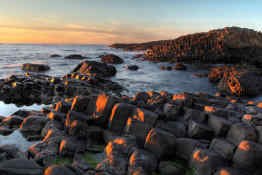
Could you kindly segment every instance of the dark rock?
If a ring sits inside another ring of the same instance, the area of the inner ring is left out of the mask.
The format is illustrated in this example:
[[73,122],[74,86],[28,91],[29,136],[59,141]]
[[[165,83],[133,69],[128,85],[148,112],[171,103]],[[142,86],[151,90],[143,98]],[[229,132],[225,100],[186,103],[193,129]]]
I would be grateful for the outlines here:
[[27,71],[33,72],[37,72],[46,71],[50,69],[51,68],[47,65],[43,64],[37,64],[27,63],[22,65],[22,70]]
[[188,136],[192,138],[203,139],[210,139],[214,136],[214,132],[207,126],[196,122],[191,120],[189,123],[188,130]]
[[146,141],[144,147],[145,149],[150,151],[154,153],[158,158],[162,158],[166,156],[170,156],[174,155],[174,152],[172,152],[174,149],[176,138],[174,135],[168,132],[157,128],[152,128],[154,129],[151,129],[147,136]]
[[223,168],[217,171],[214,175],[249,175],[249,173],[245,172],[241,169],[236,169],[229,167],[231,168],[227,167],[225,168]]
[[50,120],[56,120],[62,122],[64,122],[66,118],[66,113],[56,112],[51,112],[47,114],[47,115]]
[[102,62],[112,64],[122,64],[124,62],[123,59],[117,56],[112,54],[107,54],[109,55],[104,55],[100,57]]
[[174,68],[176,70],[186,70],[187,69],[186,66],[180,63],[177,63]]
[[86,58],[81,55],[75,54],[72,55],[69,55],[64,58],[67,59],[84,59]]
[[125,66],[125,69],[129,70],[134,71],[138,70],[140,68],[136,65],[127,65],[129,66]]
[[128,104],[120,103],[115,105],[114,104],[108,126],[110,130],[115,131],[113,132],[121,133],[124,129],[129,116],[132,116],[133,112],[136,108],[135,106]]
[[169,161],[162,161],[161,163],[160,161],[159,167],[159,171],[161,175],[184,175],[185,173],[185,169],[175,165],[175,164]]
[[211,150],[217,153],[225,159],[228,160],[232,160],[236,146],[235,146],[227,141],[223,139],[213,139],[210,146],[210,150]]
[[186,125],[185,127],[184,123],[180,122],[175,122],[171,121],[167,122],[162,121],[158,121],[156,125],[156,128],[159,128],[165,130],[169,132],[178,138],[183,137],[186,135]]
[[117,71],[115,67],[110,65],[104,64],[106,63],[101,63],[94,61],[85,61],[81,63],[71,72],[74,72],[84,74],[91,75],[95,75],[103,77],[108,77],[113,76],[115,75]]
[[206,148],[206,146],[199,141],[194,139],[186,138],[177,138],[176,140],[175,147],[176,155],[180,158],[188,161],[189,160],[190,160],[192,152],[193,152],[195,148]]
[[43,169],[33,161],[32,160],[20,159],[15,159],[6,161],[0,163],[0,172],[1,174],[10,175],[42,175],[43,173]]
[[218,136],[225,136],[229,130],[232,124],[233,123],[221,117],[218,117],[214,115],[209,115],[208,122],[208,126],[213,130],[215,135]]
[[22,123],[20,127],[20,130],[24,136],[28,137],[29,136],[41,135],[41,131],[45,125],[48,120],[46,117],[42,116],[30,116],[26,118],[25,118]]
[[256,130],[252,127],[246,124],[242,123],[237,123],[232,125],[227,135],[227,140],[232,143],[236,145],[239,145],[242,140],[246,140],[255,141],[257,140],[257,137]]
[[13,159],[25,158],[25,154],[18,149],[15,145],[1,145],[0,148],[0,162],[8,160]]
[[255,170],[261,169],[262,153],[262,145],[251,141],[243,140],[242,140],[238,146],[238,147],[234,155],[233,160],[234,165],[239,168],[246,169],[250,170],[251,172]]
[[44,175],[62,175],[60,174],[65,175],[76,175],[75,173],[68,168],[63,166],[53,165],[51,166],[50,166],[45,170]]
[[215,153],[211,151],[203,149],[195,149],[193,153],[192,154],[191,161],[190,163],[192,168],[194,168],[196,172],[196,174],[207,175],[212,175],[215,171],[217,169],[224,167],[226,164],[225,160],[221,157]]
[[51,58],[63,57],[61,55],[57,54],[51,54],[50,57]]
[[129,159],[129,166],[128,170],[129,174],[131,174],[140,168],[142,168],[146,173],[151,174],[156,170],[157,166],[157,158],[151,153],[147,151],[141,150],[137,150],[133,152]]
[[207,119],[207,117],[206,113],[205,113],[201,111],[189,108],[184,108],[185,113],[184,118],[187,121],[191,120],[202,123],[206,121],[205,120]]
[[67,138],[63,140],[62,140],[59,147],[59,154],[66,157],[73,157],[75,153],[85,149],[85,144],[87,143],[83,142],[82,142],[73,138]]

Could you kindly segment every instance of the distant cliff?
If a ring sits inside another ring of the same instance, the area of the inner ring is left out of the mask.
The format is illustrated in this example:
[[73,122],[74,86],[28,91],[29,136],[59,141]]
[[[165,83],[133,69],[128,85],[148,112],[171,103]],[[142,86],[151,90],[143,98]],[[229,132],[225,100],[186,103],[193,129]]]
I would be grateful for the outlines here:
[[115,44],[110,46],[116,48],[121,48],[127,50],[147,50],[145,57],[146,59],[156,61],[173,61],[171,60],[187,62],[194,61],[217,63],[231,63],[248,62],[256,64],[262,64],[262,33],[249,29],[245,28],[233,27],[227,27],[222,29],[212,30],[208,32],[203,33],[199,33],[182,36],[176,39],[172,40],[166,40],[149,42],[145,43],[135,44]]

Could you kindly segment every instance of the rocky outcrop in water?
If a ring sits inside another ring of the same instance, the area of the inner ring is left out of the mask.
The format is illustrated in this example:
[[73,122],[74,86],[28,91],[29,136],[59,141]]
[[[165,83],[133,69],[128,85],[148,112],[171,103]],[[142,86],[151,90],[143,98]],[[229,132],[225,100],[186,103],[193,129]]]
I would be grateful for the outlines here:
[[23,64],[21,68],[23,68],[21,69],[25,71],[36,72],[41,72],[49,70],[51,68],[47,65],[43,64],[39,64],[25,63],[27,64]]
[[143,56],[148,60],[155,61],[179,61],[192,63],[197,62],[208,63],[238,63],[245,62],[257,65],[261,65],[262,47],[262,33],[250,29],[235,27],[226,27],[226,28],[214,30],[204,33],[199,33],[188,35],[183,36],[173,40],[166,40],[155,42],[140,44],[134,44],[123,46],[125,45],[113,45],[113,47],[132,49],[137,47],[141,47],[147,49],[147,53]]
[[75,54],[71,54],[73,55],[69,55],[63,58],[68,59],[81,59],[79,60],[84,59],[87,58],[82,56],[83,55]]
[[116,55],[112,54],[108,54],[100,56],[102,62],[110,64],[120,64],[124,63],[123,59]]
[[94,76],[105,77],[109,77],[114,76],[117,72],[117,71],[115,67],[111,65],[107,65],[107,64],[94,61],[85,61],[76,66],[72,72],[88,75]]
[[236,96],[256,96],[262,93],[262,85],[261,70],[256,69],[244,68],[240,68],[229,66],[221,66],[219,67],[213,68],[210,72],[209,76],[209,80],[214,83],[218,83],[218,88],[220,91],[229,93]]
[[[95,94],[100,93],[104,91],[119,93],[123,88],[118,84],[109,80],[99,77],[89,76],[85,74],[75,73],[68,74],[63,77],[53,77],[45,75],[37,74],[27,73],[24,75],[13,75],[6,79],[0,80],[0,100],[6,103],[14,103],[18,105],[30,105],[34,103],[45,104],[49,104],[62,98],[75,97],[73,96],[82,95]],[[106,72],[102,72],[103,74]]]
[[[27,157],[22,159],[18,154],[0,161],[0,172],[16,172],[23,171],[27,172],[29,167],[37,174],[60,174],[81,175],[88,174],[129,175],[143,174],[148,175],[157,173],[163,175],[172,173],[209,175],[224,174],[236,174],[251,175],[261,173],[262,149],[261,135],[262,105],[249,101],[219,96],[213,96],[201,93],[194,94],[186,93],[175,94],[151,92],[140,92],[134,97],[110,95],[105,93],[80,96],[70,99],[65,99],[55,104],[47,110],[36,113],[20,111],[10,116],[8,120],[2,122],[1,126],[6,126],[35,131],[40,128],[37,132],[33,132],[35,137],[41,138],[41,141],[31,146],[26,153]],[[27,122],[33,122],[36,126],[28,127]],[[9,151],[0,147],[0,154]],[[20,118],[19,122],[5,122],[10,121],[19,121],[14,118]],[[42,126],[42,118],[46,119]],[[27,166],[21,167],[25,162]]]

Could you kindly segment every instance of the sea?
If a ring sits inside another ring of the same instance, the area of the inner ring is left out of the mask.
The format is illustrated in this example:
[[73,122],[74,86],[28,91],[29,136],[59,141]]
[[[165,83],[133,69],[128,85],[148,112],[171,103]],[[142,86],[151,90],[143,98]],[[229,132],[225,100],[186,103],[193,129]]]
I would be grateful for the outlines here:
[[[105,45],[61,45],[11,44],[0,44],[0,78],[6,78],[12,75],[19,75],[25,73],[21,69],[21,65],[25,63],[36,63],[49,65],[51,69],[43,74],[54,76],[62,76],[72,71],[82,60],[72,60],[64,59],[64,57],[73,54],[80,54],[90,60],[100,61],[99,56],[105,54],[114,54],[119,56],[124,59],[124,63],[119,65],[115,65],[117,72],[116,76],[112,77],[111,80],[117,82],[128,90],[123,92],[123,94],[132,96],[141,91],[166,91],[171,93],[188,92],[203,92],[211,94],[215,94],[217,91],[216,87],[208,81],[207,77],[202,78],[198,78],[193,74],[198,73],[208,73],[207,67],[200,68],[197,66],[187,65],[187,71],[174,71],[160,70],[160,66],[166,66],[171,64],[165,63],[154,63],[146,61],[142,61],[141,59],[132,59],[133,55],[144,53],[142,52],[132,52],[111,48]],[[0,145],[7,144],[14,144],[23,150],[25,150],[35,142],[29,142],[25,140],[19,131],[17,131],[8,136],[0,136]],[[0,115],[6,117],[20,109],[29,109],[39,110],[45,105],[37,105],[18,107],[13,104],[6,104],[0,101]],[[125,70],[126,65],[136,65],[140,68],[136,71]],[[62,56],[57,58],[50,58],[51,54],[58,54]]]

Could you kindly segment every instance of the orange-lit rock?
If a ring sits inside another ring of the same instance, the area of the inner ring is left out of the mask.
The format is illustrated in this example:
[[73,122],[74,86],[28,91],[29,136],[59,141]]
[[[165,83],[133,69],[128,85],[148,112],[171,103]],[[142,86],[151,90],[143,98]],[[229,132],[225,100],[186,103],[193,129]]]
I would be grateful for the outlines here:
[[99,95],[96,101],[96,112],[103,112],[104,111],[109,99],[109,95],[108,97],[104,92],[103,94]]
[[259,102],[257,105],[258,108],[262,108],[262,102]]
[[205,106],[204,109],[206,112],[215,112],[216,110],[214,107],[210,106]]
[[193,158],[198,161],[202,163],[208,160],[208,156],[206,156],[201,158],[200,153],[202,152],[200,150],[196,150],[193,155]]
[[251,121],[253,117],[252,115],[248,114],[247,114],[243,116],[243,119]]
[[254,101],[248,101],[249,106],[250,105],[254,105],[255,104]]
[[244,151],[250,151],[250,146],[248,142],[249,141],[243,141],[239,144],[238,148]]

